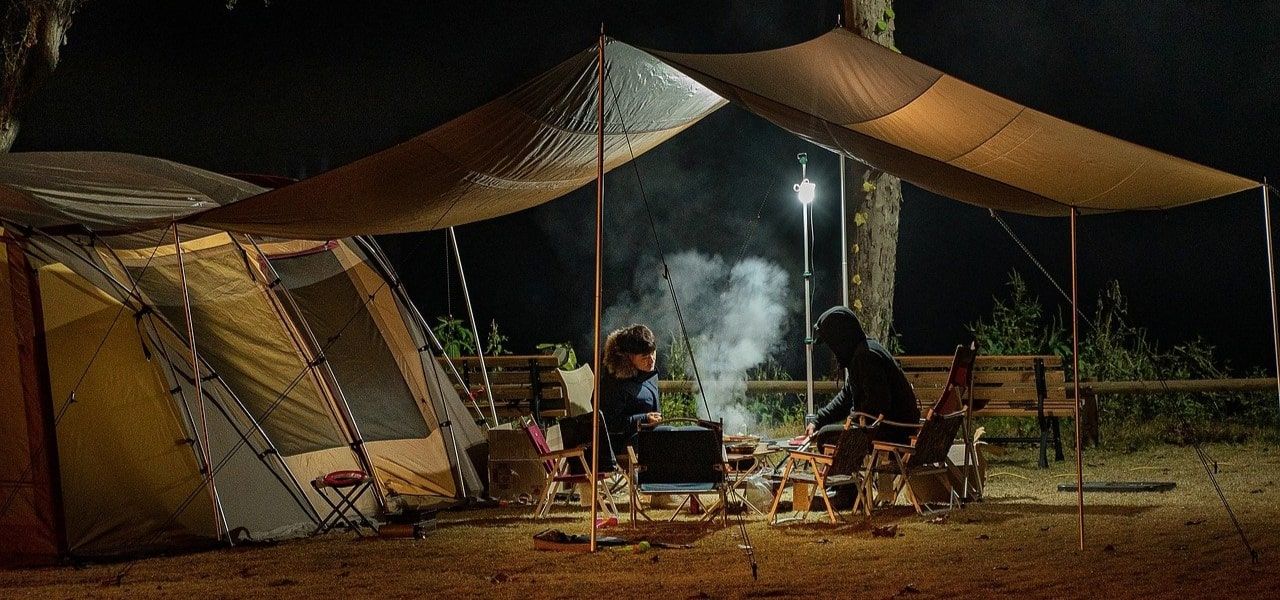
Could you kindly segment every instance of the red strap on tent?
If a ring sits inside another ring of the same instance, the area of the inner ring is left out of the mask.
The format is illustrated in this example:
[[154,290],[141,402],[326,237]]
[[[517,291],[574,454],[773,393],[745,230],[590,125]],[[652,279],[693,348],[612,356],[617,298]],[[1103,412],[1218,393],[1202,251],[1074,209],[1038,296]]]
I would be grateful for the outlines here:
[[320,479],[323,486],[337,488],[354,486],[363,483],[368,479],[368,475],[364,472],[360,470],[342,470],[328,473]]

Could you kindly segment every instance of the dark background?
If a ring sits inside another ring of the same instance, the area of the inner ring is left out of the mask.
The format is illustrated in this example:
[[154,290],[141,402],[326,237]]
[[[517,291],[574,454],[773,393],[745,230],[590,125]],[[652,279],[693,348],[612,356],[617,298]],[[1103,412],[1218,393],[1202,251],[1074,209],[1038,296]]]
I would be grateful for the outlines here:
[[[91,0],[75,19],[58,71],[27,109],[15,150],[112,150],[158,156],[221,172],[252,172],[304,177],[333,168],[419,134],[504,93],[594,42],[602,20],[609,35],[636,45],[682,51],[741,51],[780,47],[818,36],[836,25],[839,1],[741,2],[399,2],[241,1],[233,11],[217,0]],[[897,0],[897,45],[906,55],[1028,106],[1115,136],[1253,179],[1275,171],[1270,155],[1280,133],[1274,119],[1278,50],[1274,34],[1280,3],[1158,1],[937,2]],[[633,284],[635,263],[657,253],[638,189],[642,181],[665,251],[692,249],[733,260],[760,255],[795,273],[793,343],[779,355],[790,366],[800,362],[800,214],[790,187],[799,177],[795,153],[810,152],[809,176],[818,183],[815,311],[839,301],[838,195],[836,158],[731,105],[606,178],[606,304]],[[1256,191],[1167,212],[1083,217],[1079,230],[1081,299],[1090,306],[1107,280],[1118,279],[1129,299],[1132,317],[1166,345],[1202,335],[1237,367],[1272,364],[1265,249],[1260,194]],[[588,188],[529,211],[457,229],[478,318],[496,319],[517,352],[541,342],[572,340],[587,354],[592,302],[591,255],[594,191]],[[944,352],[965,337],[965,324],[988,312],[1012,269],[1022,271],[1037,295],[1064,315],[1063,300],[987,212],[904,185],[895,326],[910,353]],[[426,314],[464,314],[459,287],[449,283],[442,232],[380,238]],[[1067,220],[1007,216],[1009,223],[1065,288],[1069,283]]]

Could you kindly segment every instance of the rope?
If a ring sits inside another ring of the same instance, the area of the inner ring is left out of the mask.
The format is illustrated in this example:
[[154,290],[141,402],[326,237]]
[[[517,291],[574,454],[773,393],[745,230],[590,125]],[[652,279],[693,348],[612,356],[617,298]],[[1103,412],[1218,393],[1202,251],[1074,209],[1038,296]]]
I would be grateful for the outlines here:
[[[613,90],[613,102],[623,131],[635,176],[650,227],[663,269],[663,277],[667,283],[668,290],[674,306],[680,330],[704,407],[710,420],[712,415],[688,335],[686,326],[662,245],[656,229],[656,224],[644,190],[643,181],[631,142],[629,132],[623,114],[618,105],[618,97],[620,93],[610,80],[610,85]],[[739,534],[742,540],[741,548],[748,560],[754,581],[758,579],[758,565],[743,515],[739,512],[738,517]],[[722,510],[729,511],[727,500]]]
[[[1069,304],[1074,304],[1070,296],[1017,235],[1012,229],[994,209],[989,209],[989,213],[1026,255],[1033,264],[1046,278]],[[1073,307],[1079,318],[1092,328],[1095,324],[1077,307]]]
[[656,226],[652,211],[648,202],[638,164],[631,142],[629,132],[618,103],[620,93],[610,80],[610,86],[613,90],[613,101],[622,127],[628,150],[631,158],[630,163],[634,170],[639,191],[653,237],[663,269],[662,277],[667,283],[668,290],[672,300],[681,334],[698,387],[699,393],[709,420],[713,419],[692,347],[688,335],[680,304],[674,286],[670,271]]

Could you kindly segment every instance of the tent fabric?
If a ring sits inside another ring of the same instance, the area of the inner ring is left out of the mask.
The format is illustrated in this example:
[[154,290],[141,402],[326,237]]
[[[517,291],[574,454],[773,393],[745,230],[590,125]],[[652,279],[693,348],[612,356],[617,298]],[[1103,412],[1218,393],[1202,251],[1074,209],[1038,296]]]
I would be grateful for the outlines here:
[[[336,169],[228,206],[202,213],[190,221],[214,228],[292,238],[315,239],[429,230],[501,216],[553,200],[596,179],[598,103],[596,49],[583,52],[502,97],[404,143]],[[664,142],[725,103],[720,97],[644,52],[612,40],[606,47],[607,96],[605,111],[605,168],[612,169]]]
[[20,245],[0,232],[0,337],[0,416],[0,465],[6,465],[0,478],[0,531],[23,532],[0,540],[0,564],[46,563],[58,555],[60,548],[55,498],[51,485],[53,458],[46,449],[49,432],[47,425],[51,418],[40,379],[30,356],[37,350],[35,342],[37,326],[33,304],[36,299],[30,294],[32,273],[28,270]]
[[31,227],[87,227],[96,231],[126,230],[165,224],[175,219],[261,193],[264,188],[229,177],[166,160],[130,154],[107,152],[23,152],[0,154],[0,217]]
[[1086,213],[1170,208],[1258,187],[1258,183],[1168,155],[1063,121],[980,89],[840,28],[813,40],[781,49],[740,54],[688,54],[652,51],[661,59],[729,100],[814,143],[900,177],[920,187],[951,198],[987,208],[1040,216],[1068,215],[1072,206]]

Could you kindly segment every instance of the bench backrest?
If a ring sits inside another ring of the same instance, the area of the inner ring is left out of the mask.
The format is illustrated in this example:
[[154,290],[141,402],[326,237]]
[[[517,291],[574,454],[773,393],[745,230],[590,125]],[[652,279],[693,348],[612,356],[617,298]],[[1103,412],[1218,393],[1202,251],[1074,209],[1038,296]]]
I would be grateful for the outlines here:
[[[484,362],[488,375],[490,388],[498,415],[506,417],[530,415],[537,409],[540,417],[567,415],[567,400],[563,381],[558,372],[558,359],[553,355],[502,355],[484,357]],[[459,389],[459,393],[465,395],[469,391],[483,388],[485,381],[480,369],[480,358],[475,356],[464,356],[449,359],[457,369],[466,385],[467,390]],[[484,403],[486,398],[482,391],[476,394],[476,402]],[[438,358],[441,366],[447,369],[445,358]]]
[[[1034,411],[1041,400],[1050,408],[1069,403],[1062,360],[1059,356],[1043,355],[991,356],[978,355],[973,366],[973,407],[976,414],[993,414],[1005,411]],[[922,404],[922,411],[929,408],[934,399],[938,399],[947,384],[953,356],[900,356],[898,360]]]

